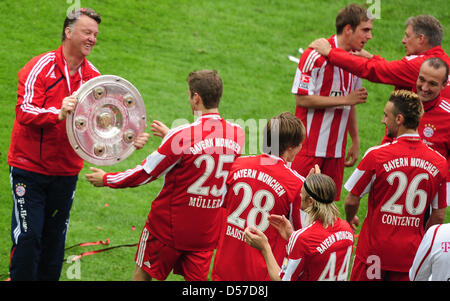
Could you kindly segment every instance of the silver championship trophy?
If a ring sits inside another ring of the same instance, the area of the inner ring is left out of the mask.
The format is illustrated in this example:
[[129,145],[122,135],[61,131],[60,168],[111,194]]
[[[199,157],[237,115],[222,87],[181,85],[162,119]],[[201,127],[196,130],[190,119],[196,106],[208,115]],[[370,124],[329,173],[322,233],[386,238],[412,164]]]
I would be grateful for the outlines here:
[[69,140],[72,147],[80,157],[90,163],[97,165],[113,165],[125,159],[133,153],[135,149],[133,142],[146,129],[146,112],[143,100],[137,89],[128,81],[118,76],[110,75],[102,75],[85,82],[76,93],[77,102],[72,114],[67,115],[66,127]]

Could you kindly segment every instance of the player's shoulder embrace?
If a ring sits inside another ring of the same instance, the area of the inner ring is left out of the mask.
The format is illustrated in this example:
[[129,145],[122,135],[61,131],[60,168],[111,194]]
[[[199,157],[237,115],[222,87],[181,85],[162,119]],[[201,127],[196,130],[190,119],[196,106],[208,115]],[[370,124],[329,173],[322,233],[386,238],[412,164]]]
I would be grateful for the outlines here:
[[300,59],[300,62],[299,67],[302,71],[304,73],[310,72],[314,67],[318,67],[322,66],[326,59],[319,53],[315,50],[311,48],[307,48],[302,55]]

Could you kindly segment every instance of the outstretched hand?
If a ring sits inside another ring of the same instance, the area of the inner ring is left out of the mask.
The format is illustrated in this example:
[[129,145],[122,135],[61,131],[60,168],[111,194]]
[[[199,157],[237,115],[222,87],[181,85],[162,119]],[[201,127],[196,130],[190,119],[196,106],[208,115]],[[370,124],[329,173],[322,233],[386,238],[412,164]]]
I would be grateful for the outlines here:
[[318,164],[315,164],[313,168],[312,167],[307,176],[314,174],[318,174],[321,173],[320,166],[319,168]]
[[138,150],[143,148],[146,144],[150,136],[150,134],[143,132],[136,138],[133,144]]
[[167,134],[170,129],[163,123],[160,121],[156,120],[155,119],[151,125],[151,130],[153,133],[153,135],[158,136],[162,138],[164,138]]
[[270,225],[274,227],[287,242],[294,231],[293,227],[289,220],[283,215],[279,215],[271,214],[268,218]]
[[106,172],[101,169],[93,167],[90,167],[90,170],[94,173],[86,174],[85,176],[88,181],[92,184],[97,187],[101,187],[104,186],[103,179],[103,178],[106,173]]

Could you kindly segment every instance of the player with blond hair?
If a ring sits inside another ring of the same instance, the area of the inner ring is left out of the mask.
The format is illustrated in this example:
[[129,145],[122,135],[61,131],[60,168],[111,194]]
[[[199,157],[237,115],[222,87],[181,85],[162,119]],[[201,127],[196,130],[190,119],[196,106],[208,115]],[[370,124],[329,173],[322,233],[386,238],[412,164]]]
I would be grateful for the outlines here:
[[311,173],[306,179],[302,188],[302,209],[308,213],[310,225],[297,231],[293,231],[292,226],[284,216],[271,215],[269,219],[271,223],[289,243],[286,245],[287,255],[281,268],[274,259],[272,251],[264,233],[253,227],[248,227],[245,231],[246,242],[251,246],[260,250],[265,259],[271,280],[298,281],[335,280],[347,280],[349,265],[353,247],[354,238],[352,230],[347,222],[339,218],[339,211],[334,202],[336,191],[336,185],[330,177],[319,173]]

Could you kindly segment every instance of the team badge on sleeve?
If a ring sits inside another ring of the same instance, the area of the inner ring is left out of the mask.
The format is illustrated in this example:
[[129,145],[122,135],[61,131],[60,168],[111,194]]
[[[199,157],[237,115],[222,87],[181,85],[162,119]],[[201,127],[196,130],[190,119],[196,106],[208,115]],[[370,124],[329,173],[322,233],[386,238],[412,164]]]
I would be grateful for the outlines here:
[[298,89],[306,93],[308,93],[310,80],[312,78],[309,76],[301,73],[298,88]]
[[281,269],[282,273],[285,274],[287,269],[288,263],[289,262],[288,258],[285,257],[283,261],[283,263]]

